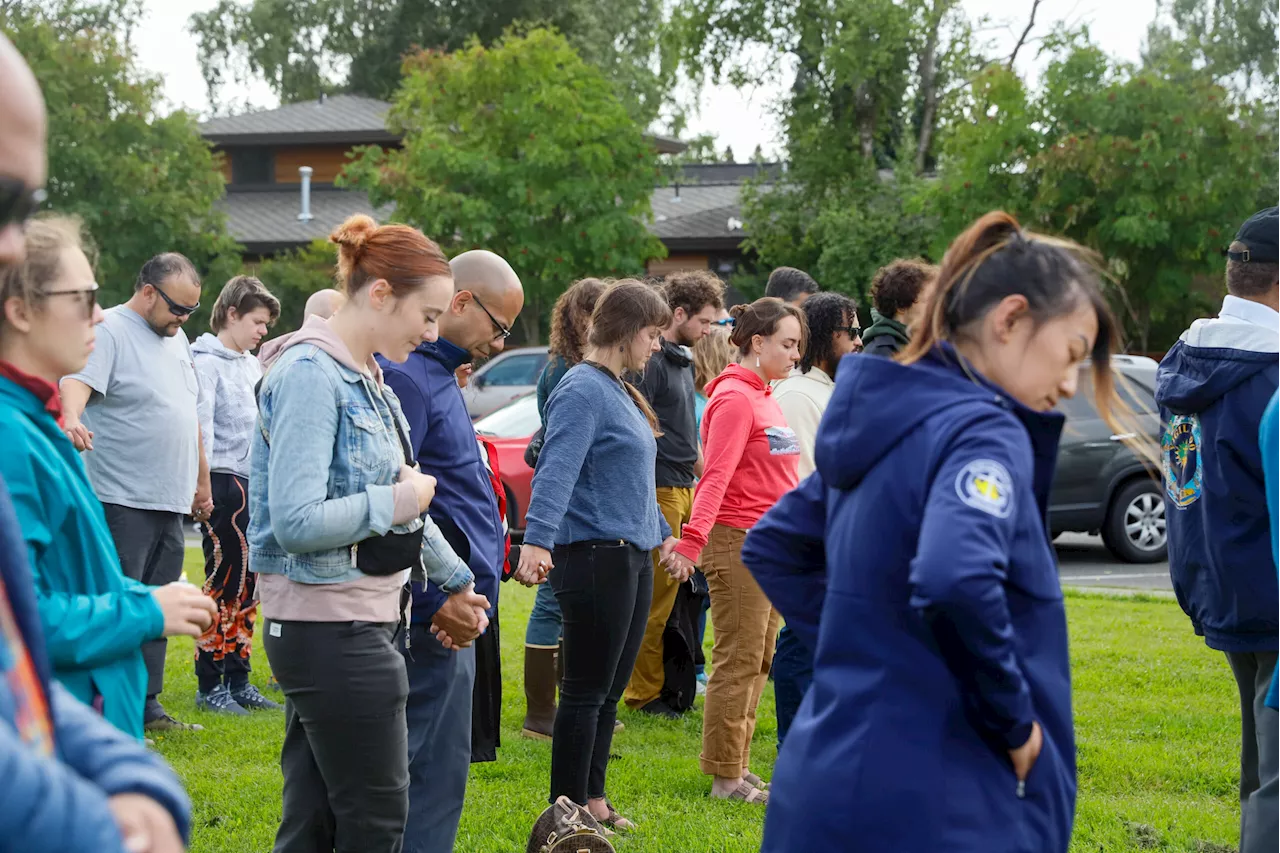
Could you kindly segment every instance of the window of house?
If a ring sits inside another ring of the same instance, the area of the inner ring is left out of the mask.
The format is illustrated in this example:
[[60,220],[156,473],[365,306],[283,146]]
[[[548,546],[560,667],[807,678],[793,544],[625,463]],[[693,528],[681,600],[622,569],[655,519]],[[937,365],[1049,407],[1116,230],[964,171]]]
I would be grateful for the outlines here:
[[254,146],[256,147],[240,147],[229,149],[228,154],[231,164],[232,184],[265,184],[274,183],[274,156],[271,148]]

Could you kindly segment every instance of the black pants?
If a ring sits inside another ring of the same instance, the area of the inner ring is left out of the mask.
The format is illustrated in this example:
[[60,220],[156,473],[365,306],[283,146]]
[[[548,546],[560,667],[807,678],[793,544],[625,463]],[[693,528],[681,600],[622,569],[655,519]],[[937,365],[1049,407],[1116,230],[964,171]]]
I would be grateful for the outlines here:
[[203,588],[218,606],[218,618],[196,642],[195,669],[200,692],[207,693],[224,681],[233,688],[247,683],[251,669],[250,658],[256,611],[255,593],[256,575],[249,571],[247,537],[249,518],[247,495],[248,481],[233,474],[214,472],[211,477],[214,508],[209,520],[202,525],[206,576]]
[[589,798],[605,797],[606,773],[618,703],[631,676],[643,637],[652,595],[652,564],[650,553],[628,545],[584,546],[557,548],[553,555],[554,568],[549,577],[562,612],[564,673],[560,701],[553,732],[550,801],[565,795],[584,806]]
[[405,709],[408,686],[404,660],[392,642],[396,623],[365,623],[278,622],[267,619],[264,645],[271,667],[285,694],[285,735],[280,762],[283,775],[283,814],[273,850],[278,853],[397,853],[401,850],[408,809],[408,748]]
[[[160,586],[179,580],[182,574],[185,546],[181,513],[138,509],[112,504],[103,504],[104,512],[125,576],[149,585]],[[164,713],[156,698],[162,692],[167,642],[164,638],[143,643],[142,650],[148,673],[147,703],[143,718],[148,721],[155,719]]]
[[476,660],[473,690],[471,740],[472,744],[471,763],[493,762],[497,760],[496,751],[500,746],[502,692],[499,624],[498,613],[496,609],[487,629],[474,643]]

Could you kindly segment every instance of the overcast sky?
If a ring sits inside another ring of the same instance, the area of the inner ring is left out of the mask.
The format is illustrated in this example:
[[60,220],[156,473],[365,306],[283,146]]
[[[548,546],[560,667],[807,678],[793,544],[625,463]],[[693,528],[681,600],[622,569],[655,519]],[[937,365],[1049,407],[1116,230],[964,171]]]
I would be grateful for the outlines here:
[[[186,28],[190,14],[213,7],[217,0],[145,0],[146,17],[134,40],[142,66],[163,78],[165,94],[172,104],[188,108],[204,116],[209,106],[197,59],[196,41]],[[779,128],[771,108],[785,83],[764,80],[754,88],[739,91],[727,86],[708,87],[703,91],[697,113],[691,117],[687,136],[710,133],[716,136],[719,150],[731,145],[738,160],[746,160],[758,144],[772,157],[779,148]],[[1045,34],[1055,21],[1086,22],[1096,42],[1110,54],[1136,62],[1148,25],[1156,13],[1156,0],[1043,0],[1037,13],[1037,24],[1032,36]],[[1000,53],[1011,50],[1027,21],[1033,0],[963,0],[963,6],[973,17],[989,14],[997,28],[986,33]],[[278,103],[268,88],[262,85],[227,92],[223,102],[247,100],[256,107],[273,107]],[[1019,69],[1034,77],[1038,69],[1033,46],[1020,52]]]

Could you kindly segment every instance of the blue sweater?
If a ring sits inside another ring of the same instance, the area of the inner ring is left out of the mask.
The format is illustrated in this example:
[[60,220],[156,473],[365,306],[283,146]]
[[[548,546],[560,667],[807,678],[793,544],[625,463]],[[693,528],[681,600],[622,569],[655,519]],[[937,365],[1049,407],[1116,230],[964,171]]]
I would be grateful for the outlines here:
[[[960,851],[1066,853],[1071,832],[1077,787],[1065,610],[1045,518],[1063,418],[1028,410],[995,386],[970,380],[946,349],[912,365],[858,355],[845,357],[815,443],[817,472],[784,497],[747,535],[742,559],[800,639],[815,649],[814,676],[776,765],[762,852],[851,849],[905,853]],[[1034,720],[1043,726],[1044,746],[1021,795],[1006,751],[1026,741]]]
[[[502,566],[505,556],[505,534],[496,499],[471,420],[455,375],[456,368],[472,359],[468,352],[442,338],[435,342],[421,344],[402,365],[377,357],[386,381],[396,394],[410,428],[410,442],[422,472],[437,478],[436,492],[428,512],[459,557],[467,563],[475,577],[475,592],[486,596],[491,606],[490,619],[496,613]],[[413,583],[413,622],[429,621],[449,597],[431,582],[424,586]]]
[[[188,838],[190,803],[174,774],[139,742],[118,730],[52,680],[24,544],[5,484],[0,479],[0,585],[48,702],[53,725],[54,755],[41,756],[20,739],[14,716],[17,704],[4,668],[6,655],[0,652],[0,849],[37,853],[123,853],[122,841],[107,799],[121,793],[139,793],[156,801],[172,815],[184,839]],[[6,642],[0,627],[0,646]]]
[[1277,587],[1268,521],[1263,509],[1267,503],[1258,431],[1263,412],[1278,386],[1278,332],[1248,323],[1217,319],[1197,321],[1163,359],[1157,373],[1156,392],[1163,427],[1162,446],[1170,567],[1175,593],[1196,630],[1211,648],[1226,652],[1258,652],[1278,650]]
[[[1261,422],[1259,439],[1266,485],[1273,560],[1280,567],[1280,390],[1270,400]],[[1280,709],[1280,669],[1274,675],[1266,702],[1269,707]]]
[[642,550],[657,548],[672,532],[657,506],[655,484],[656,441],[647,421],[621,384],[598,368],[585,363],[572,367],[551,393],[548,403],[543,447],[533,481],[524,541],[550,550],[555,546],[590,540],[624,539]]

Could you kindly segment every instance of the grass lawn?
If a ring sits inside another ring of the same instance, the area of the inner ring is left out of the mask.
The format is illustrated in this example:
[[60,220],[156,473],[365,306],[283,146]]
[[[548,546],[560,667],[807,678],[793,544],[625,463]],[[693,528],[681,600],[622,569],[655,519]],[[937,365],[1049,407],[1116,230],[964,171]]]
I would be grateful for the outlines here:
[[[1067,601],[1072,639],[1081,792],[1071,853],[1153,850],[1216,853],[1234,851],[1238,836],[1236,791],[1239,721],[1234,683],[1223,657],[1202,645],[1174,601],[1160,599],[1110,598],[1071,594]],[[193,852],[269,851],[280,814],[279,746],[283,735],[282,714],[259,714],[248,720],[207,715],[194,709],[193,642],[186,638],[170,642],[164,703],[178,718],[204,724],[205,732],[161,737],[156,746],[184,779],[195,806]],[[641,827],[618,847],[637,853],[747,852],[759,849],[763,810],[709,800],[709,784],[697,768],[702,718],[696,712],[674,722],[652,720],[624,709],[619,713],[627,728],[615,738],[609,793]],[[549,779],[550,744],[521,739],[523,632],[534,594],[515,584],[506,584],[501,599],[504,693],[503,740],[498,762],[473,766],[457,848],[460,853],[510,853],[524,849],[530,825],[545,803]],[[776,755],[772,687],[761,703],[752,769],[767,778]],[[264,688],[268,671],[265,654],[255,649],[253,679]],[[203,574],[199,551],[187,550],[188,577],[196,583]]]

